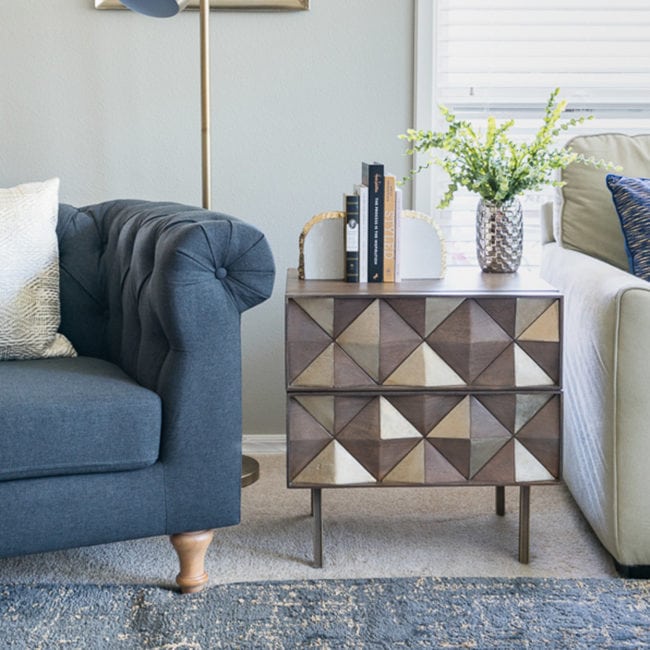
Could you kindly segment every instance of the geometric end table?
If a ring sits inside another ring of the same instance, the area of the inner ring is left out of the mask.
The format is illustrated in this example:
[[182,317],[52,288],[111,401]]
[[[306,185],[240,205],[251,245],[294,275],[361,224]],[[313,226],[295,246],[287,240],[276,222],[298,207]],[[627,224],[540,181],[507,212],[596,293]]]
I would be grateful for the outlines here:
[[519,562],[529,561],[530,486],[558,483],[561,475],[562,426],[561,421],[562,295],[531,273],[491,274],[472,269],[449,269],[445,279],[363,284],[321,280],[299,280],[294,269],[288,271],[285,301],[287,420],[287,487],[310,489],[314,522],[314,565],[323,566],[322,488],[349,487],[495,486],[497,515],[505,514],[505,486],[519,486]]

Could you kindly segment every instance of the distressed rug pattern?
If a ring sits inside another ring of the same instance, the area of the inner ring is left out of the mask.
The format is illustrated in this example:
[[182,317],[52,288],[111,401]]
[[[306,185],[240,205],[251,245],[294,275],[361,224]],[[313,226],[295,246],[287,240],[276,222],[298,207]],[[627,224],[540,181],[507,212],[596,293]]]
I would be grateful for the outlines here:
[[578,579],[532,578],[432,578],[428,577],[245,583],[215,586],[198,595],[183,597],[166,589],[134,586],[51,585],[7,585],[0,587],[0,646],[4,649],[147,649],[190,650],[220,648],[323,648],[330,649],[353,648],[637,648],[650,647],[650,582],[606,578]]

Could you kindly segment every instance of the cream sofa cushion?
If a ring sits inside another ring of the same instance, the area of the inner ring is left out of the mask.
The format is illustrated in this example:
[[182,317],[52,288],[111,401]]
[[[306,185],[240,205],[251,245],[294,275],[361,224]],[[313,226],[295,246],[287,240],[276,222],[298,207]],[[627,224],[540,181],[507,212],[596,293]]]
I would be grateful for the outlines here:
[[[554,221],[555,239],[567,248],[580,251],[610,263],[624,270],[629,270],[623,235],[620,224],[605,178],[609,172],[580,164],[573,164],[561,172],[560,178],[568,184],[556,192],[556,200]],[[622,175],[634,177],[650,177],[650,134],[632,136],[611,133],[575,137],[566,144],[575,152],[614,162],[623,167]]]
[[5,189],[0,189],[0,360],[25,359],[60,356],[74,356],[75,352],[69,341],[58,332],[60,321],[58,242],[56,232],[59,179],[51,179],[41,183],[28,183]]

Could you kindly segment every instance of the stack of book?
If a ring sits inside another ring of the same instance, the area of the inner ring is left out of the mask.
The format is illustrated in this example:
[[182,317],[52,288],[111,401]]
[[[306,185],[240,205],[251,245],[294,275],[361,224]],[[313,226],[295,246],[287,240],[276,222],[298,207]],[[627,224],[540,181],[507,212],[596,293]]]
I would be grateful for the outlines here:
[[398,246],[399,226],[399,218],[402,208],[402,190],[396,186],[396,179],[394,175],[385,173],[383,163],[364,163],[362,165],[362,182],[354,186],[354,193],[344,195],[345,227],[345,249],[346,253],[345,278],[347,282],[400,282]]

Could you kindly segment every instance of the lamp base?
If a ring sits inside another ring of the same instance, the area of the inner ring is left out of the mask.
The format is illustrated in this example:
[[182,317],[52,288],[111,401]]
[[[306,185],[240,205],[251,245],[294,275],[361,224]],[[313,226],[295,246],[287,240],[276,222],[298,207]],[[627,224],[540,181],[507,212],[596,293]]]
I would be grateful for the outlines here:
[[241,488],[244,488],[256,482],[259,478],[259,462],[252,457],[245,455],[242,458]]

